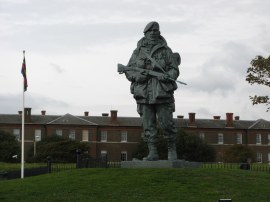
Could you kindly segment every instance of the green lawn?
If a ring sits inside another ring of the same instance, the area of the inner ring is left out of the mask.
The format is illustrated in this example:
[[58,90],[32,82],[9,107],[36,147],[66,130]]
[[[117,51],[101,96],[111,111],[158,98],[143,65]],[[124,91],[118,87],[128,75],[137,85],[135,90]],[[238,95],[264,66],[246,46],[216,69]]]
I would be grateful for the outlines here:
[[215,202],[221,198],[230,198],[235,202],[268,202],[270,198],[270,194],[269,190],[270,184],[270,174],[266,173],[241,170],[213,169],[199,168],[201,169],[76,169],[21,179],[0,181],[0,201],[36,201],[40,202],[45,201],[52,202],[57,201],[61,202],[76,201],[142,201],[174,201],[197,202]]

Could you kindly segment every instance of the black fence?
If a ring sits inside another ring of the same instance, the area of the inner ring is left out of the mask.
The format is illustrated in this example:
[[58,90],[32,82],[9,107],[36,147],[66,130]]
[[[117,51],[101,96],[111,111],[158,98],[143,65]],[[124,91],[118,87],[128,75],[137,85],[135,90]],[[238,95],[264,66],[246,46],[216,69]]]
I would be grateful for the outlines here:
[[259,172],[269,172],[270,174],[270,166],[269,164],[255,163],[221,163],[211,162],[207,162],[203,164],[203,168],[207,168],[222,169],[238,169],[254,171]]
[[78,162],[77,160],[76,168],[108,168],[107,162],[107,158],[86,158],[82,159],[81,158]]
[[[106,156],[101,158],[81,158],[81,153],[77,151],[77,162],[75,163],[54,163],[52,158],[51,157],[47,157],[47,166],[32,168],[25,168],[24,171],[24,177],[28,177],[55,172],[59,172],[59,171],[83,168],[120,168],[122,163],[118,162],[108,162]],[[0,171],[0,180],[6,179],[7,180],[19,178],[21,177],[21,170],[13,170],[15,171],[10,171],[8,172],[4,171]]]
[[[46,166],[44,167],[28,168],[24,169],[24,177],[28,177],[35,176],[48,173],[48,167]],[[4,172],[0,173],[0,179],[8,179],[8,180],[12,179],[21,178],[21,170],[13,170],[15,171]]]
[[[108,162],[107,158],[106,156],[99,158],[82,158],[80,151],[78,149],[77,154],[77,159],[76,163],[54,163],[52,157],[47,157],[47,166],[32,168],[28,168],[24,169],[24,177],[34,176],[53,172],[57,172],[65,170],[77,169],[84,168],[121,168],[121,162]],[[223,163],[211,162],[203,163],[202,168],[225,169],[238,169],[254,171],[261,172],[266,172],[270,173],[270,164],[250,163]],[[11,172],[0,171],[0,180],[7,179],[15,179],[21,177],[21,170],[9,171]]]

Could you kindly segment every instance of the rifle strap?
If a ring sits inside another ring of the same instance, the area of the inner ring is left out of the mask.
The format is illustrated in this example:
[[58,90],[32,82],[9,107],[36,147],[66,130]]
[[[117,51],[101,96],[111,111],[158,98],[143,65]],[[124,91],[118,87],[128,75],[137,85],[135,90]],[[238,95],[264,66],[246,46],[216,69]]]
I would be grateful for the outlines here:
[[164,73],[167,73],[165,71],[158,62],[154,59],[146,52],[142,49],[141,50],[146,57],[157,67]]

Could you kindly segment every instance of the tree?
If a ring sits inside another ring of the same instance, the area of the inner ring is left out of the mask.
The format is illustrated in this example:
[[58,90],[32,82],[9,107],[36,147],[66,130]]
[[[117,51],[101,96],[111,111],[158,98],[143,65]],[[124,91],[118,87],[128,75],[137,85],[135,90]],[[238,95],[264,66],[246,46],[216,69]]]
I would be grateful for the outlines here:
[[16,157],[20,157],[20,148],[19,143],[16,139],[14,135],[11,134],[4,131],[0,130],[0,162],[14,162],[13,156],[16,155],[18,156]]
[[36,149],[36,155],[34,158],[32,153],[33,149],[30,149],[30,153],[28,155],[29,159],[33,158],[36,162],[41,162],[45,160],[48,156],[52,157],[53,161],[56,162],[75,162],[76,160],[76,149],[80,149],[82,153],[87,152],[88,152],[89,147],[87,143],[85,143],[69,139],[55,135],[51,136],[50,136],[43,139],[39,142],[37,142]]
[[[183,130],[179,130],[177,134],[176,143],[178,158],[179,159],[184,159],[188,161],[208,162],[215,161],[215,157],[216,157],[214,148],[208,144],[196,135],[188,134],[184,131]],[[158,151],[160,160],[161,159],[167,159],[167,144],[165,139],[161,130],[158,130],[158,134],[159,140],[157,146]],[[133,157],[138,159],[142,159],[144,157],[148,154],[147,144],[142,140],[141,141],[136,152],[133,153]]]
[[[269,58],[265,58],[262,56],[258,56],[252,60],[250,64],[251,64],[251,68],[250,66],[247,71],[246,81],[252,85],[254,84],[263,85],[269,87],[270,87],[270,56],[267,57]],[[252,102],[253,105],[258,104],[266,104],[266,106],[268,106],[270,102],[269,98],[267,95],[263,96],[259,95],[253,95],[255,96],[250,96],[250,98]],[[268,107],[267,110],[268,112],[270,109],[270,107]]]
[[180,159],[184,159],[189,161],[206,162],[210,162],[215,161],[216,157],[216,153],[214,149],[211,145],[209,145],[202,139],[196,135],[194,134],[188,134],[183,131],[179,131],[176,142],[177,146],[177,151],[179,160]]
[[253,150],[249,147],[244,145],[234,145],[232,146],[231,146],[224,151],[224,162],[237,163],[241,163],[247,162],[248,159],[254,159],[254,154]]

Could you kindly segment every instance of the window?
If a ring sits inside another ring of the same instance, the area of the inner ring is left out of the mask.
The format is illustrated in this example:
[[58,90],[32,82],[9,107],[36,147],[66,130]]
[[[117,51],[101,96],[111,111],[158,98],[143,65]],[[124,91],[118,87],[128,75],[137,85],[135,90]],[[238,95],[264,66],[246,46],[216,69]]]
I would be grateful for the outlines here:
[[36,142],[39,141],[41,141],[41,130],[40,129],[36,129],[35,132],[35,137],[34,138]]
[[270,146],[270,134],[268,134],[268,143]]
[[61,129],[57,129],[56,132],[57,137],[58,136],[62,136],[62,130]]
[[20,129],[13,129],[13,134],[18,142],[20,139]]
[[256,144],[261,144],[261,134],[256,134]]
[[121,154],[121,161],[127,161],[127,152],[126,151],[122,151]]
[[89,139],[88,130],[83,130],[82,133],[82,141],[88,141]]
[[218,135],[218,144],[223,144],[223,135],[224,134],[220,133]]
[[236,136],[236,144],[242,144],[242,134],[240,133],[239,132]]
[[127,142],[127,131],[122,131],[121,134],[121,142]]
[[268,153],[268,163],[270,163],[270,153]]
[[256,159],[257,163],[262,163],[262,153],[259,153],[259,151],[256,155]]
[[101,158],[107,158],[107,151],[105,150],[101,150]]
[[107,142],[107,131],[101,131],[101,142]]
[[203,141],[205,138],[205,134],[202,132],[201,133],[200,131],[199,136]]
[[71,140],[75,140],[75,130],[70,130],[69,137]]

